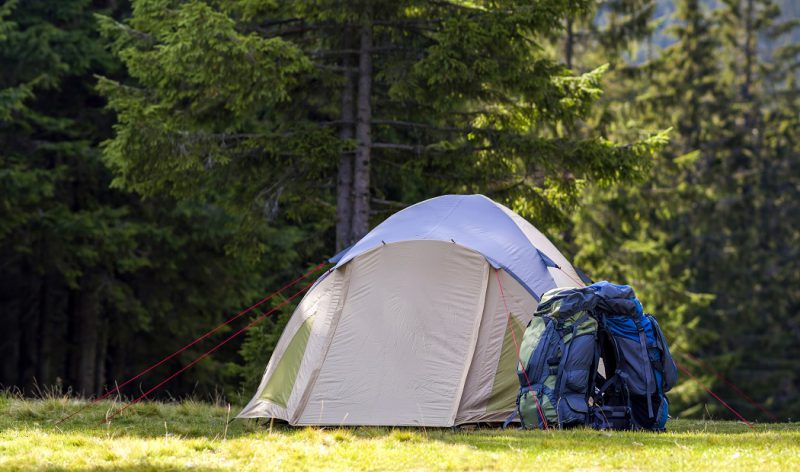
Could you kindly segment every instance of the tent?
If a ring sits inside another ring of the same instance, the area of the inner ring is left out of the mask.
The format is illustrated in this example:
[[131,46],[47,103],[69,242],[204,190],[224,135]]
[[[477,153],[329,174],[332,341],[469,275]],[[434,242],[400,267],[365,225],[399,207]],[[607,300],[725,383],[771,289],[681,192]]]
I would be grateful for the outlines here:
[[347,425],[452,426],[466,423],[503,421],[514,408],[518,384],[515,368],[519,341],[540,297],[550,288],[585,285],[576,270],[542,233],[509,209],[481,195],[447,195],[420,202],[391,216],[351,247],[333,258],[335,266],[320,277],[297,306],[275,349],[255,396],[237,417],[269,417],[284,420],[293,425]]

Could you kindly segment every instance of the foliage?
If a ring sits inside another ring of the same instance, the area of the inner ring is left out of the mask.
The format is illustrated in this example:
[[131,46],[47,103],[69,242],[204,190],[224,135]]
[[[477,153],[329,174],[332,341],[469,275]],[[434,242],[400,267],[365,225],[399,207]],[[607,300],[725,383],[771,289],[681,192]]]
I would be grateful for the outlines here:
[[[589,132],[584,139],[572,136],[567,130],[587,117],[601,94],[600,83],[604,67],[576,76],[541,50],[542,41],[560,28],[560,18],[586,8],[585,2],[484,2],[472,3],[424,2],[401,5],[395,2],[254,4],[243,2],[141,0],[134,3],[131,17],[123,22],[103,17],[100,28],[131,76],[126,82],[101,77],[98,88],[118,117],[113,138],[104,143],[104,158],[116,176],[113,185],[148,197],[166,193],[178,199],[195,199],[217,203],[238,221],[236,251],[256,257],[276,257],[312,238],[318,245],[305,245],[304,256],[324,254],[334,225],[333,210],[349,204],[334,193],[338,160],[339,180],[356,136],[357,163],[375,156],[371,168],[353,179],[367,186],[367,199],[388,207],[375,212],[374,223],[399,207],[441,193],[484,192],[545,223],[559,221],[576,204],[580,188],[587,179],[605,185],[638,178],[647,168],[652,152],[665,142],[664,134],[643,135],[623,144]],[[242,352],[248,363],[248,387],[254,383],[283,325],[279,322],[252,330]],[[372,68],[358,71],[358,94],[370,83],[368,99],[346,105],[347,86],[353,86],[355,45],[349,35],[365,29],[370,30]],[[370,133],[342,133],[342,129],[364,122],[361,112],[371,106]],[[288,243],[280,250],[265,243],[264,233],[283,234]],[[342,120],[348,106],[356,108],[356,118]],[[288,261],[271,261],[283,268]]]
[[[664,325],[676,351],[701,356],[784,418],[797,415],[800,378],[794,363],[800,329],[799,252],[798,81],[797,11],[790,3],[765,0],[699,1],[587,0],[282,2],[244,0],[12,1],[0,5],[0,320],[5,328],[0,344],[0,383],[33,391],[38,383],[88,395],[139,371],[330,255],[400,208],[439,194],[481,192],[512,207],[552,237],[566,254],[593,277],[630,283]],[[169,389],[176,394],[210,390],[221,384],[252,390],[292,309],[286,307],[225,349]],[[674,393],[673,412],[704,414],[706,393],[686,381]],[[215,343],[217,336],[164,365],[172,371]],[[708,374],[702,378],[731,401],[734,392]],[[253,313],[251,319],[283,300],[284,294]],[[750,414],[750,406],[733,399],[734,406]]]
[[[648,307],[665,319],[677,350],[695,352],[723,371],[735,384],[744,385],[754,397],[789,416],[795,416],[792,399],[798,390],[797,378],[783,359],[795,358],[786,336],[796,331],[795,298],[785,287],[794,284],[794,243],[797,231],[793,193],[796,176],[797,114],[783,112],[797,101],[792,65],[797,63],[797,51],[777,50],[780,60],[759,55],[756,40],[768,31],[791,31],[791,26],[773,23],[776,11],[770,2],[726,2],[726,6],[707,12],[698,1],[679,2],[669,31],[676,41],[647,62],[620,68],[596,123],[614,136],[625,136],[632,128],[673,126],[670,143],[658,157],[645,184],[589,191],[575,220],[576,263],[605,278],[613,276],[636,285]],[[688,413],[700,414],[704,392],[686,381],[676,392],[674,405]],[[738,409],[760,415],[713,375],[704,380],[713,385]],[[776,330],[763,330],[764,316],[770,316],[767,324]],[[720,404],[711,410],[726,415]],[[611,252],[620,257],[603,257]]]
[[[41,2],[5,3],[1,10],[3,39],[0,43],[0,57],[5,65],[0,84],[3,99],[0,108],[0,180],[4,192],[0,193],[0,251],[3,261],[0,319],[5,327],[0,383],[31,389],[38,385],[59,384],[78,393],[95,394],[103,386],[131,375],[175,349],[226,314],[257,297],[287,273],[264,273],[256,268],[265,261],[229,254],[225,247],[233,245],[236,222],[214,202],[193,200],[177,202],[157,194],[146,202],[131,194],[108,188],[112,177],[100,158],[99,143],[110,135],[113,117],[103,109],[103,102],[95,92],[95,72],[114,76],[120,73],[115,59],[103,46],[96,31],[94,12],[122,14],[108,8],[94,8],[82,0],[45,5]],[[295,260],[290,233],[258,232],[280,261]],[[195,372],[195,379],[210,388],[216,383],[229,383],[217,365]],[[177,392],[191,390],[193,382],[176,387]],[[224,365],[224,351],[218,361]]]

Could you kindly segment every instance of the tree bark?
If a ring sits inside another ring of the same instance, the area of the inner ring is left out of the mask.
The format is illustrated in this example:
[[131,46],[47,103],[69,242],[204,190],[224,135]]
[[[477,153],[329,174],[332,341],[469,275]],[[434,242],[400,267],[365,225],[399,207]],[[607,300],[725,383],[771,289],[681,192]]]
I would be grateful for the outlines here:
[[50,292],[51,279],[46,275],[42,277],[40,289],[39,312],[38,351],[38,359],[36,375],[39,383],[44,387],[52,385],[54,381],[51,371],[52,345],[52,303],[52,298]]
[[12,385],[16,385],[24,392],[28,393],[35,373],[35,353],[37,312],[31,308],[36,296],[31,297],[29,294],[35,293],[36,282],[32,267],[26,258],[23,262],[19,276],[19,284],[17,288],[17,300],[14,312],[17,320],[13,325],[10,333],[14,338],[15,343],[14,354],[16,362],[12,370]]
[[0,383],[6,386],[18,385],[17,370],[19,359],[20,341],[19,320],[18,311],[15,307],[20,304],[17,301],[13,300],[8,303],[1,306],[4,312],[0,320],[3,324],[3,338],[0,342],[0,366],[2,369],[0,372]]
[[97,358],[98,326],[97,308],[95,304],[91,285],[84,276],[80,284],[81,288],[71,292],[70,309],[71,353],[68,367],[72,378],[71,383],[79,395],[91,395],[96,393],[96,362]]
[[372,7],[367,5],[359,35],[360,39],[358,74],[357,114],[356,119],[356,136],[357,146],[354,166],[352,239],[357,240],[364,236],[369,230],[370,190],[370,165],[372,141],[371,136],[371,120],[372,116],[371,101],[372,73],[372,62],[371,51],[373,42]]
[[87,287],[83,289],[84,294],[81,298],[82,302],[79,311],[80,320],[79,343],[79,364],[78,383],[79,391],[84,395],[91,395],[96,393],[96,368],[98,336],[98,327],[97,310],[94,302],[94,298],[91,288]]
[[79,328],[76,313],[76,309],[80,295],[80,291],[71,289],[67,293],[66,338],[66,344],[65,355],[63,358],[63,366],[61,370],[64,376],[62,384],[68,388],[72,388],[76,385],[77,373],[78,345],[79,341],[78,336],[78,332]]
[[[131,370],[132,370],[128,364],[128,359],[129,353],[127,348],[118,342],[114,342],[114,336],[110,336],[110,349],[111,351],[109,356],[110,366],[110,377],[108,380],[109,384],[114,384],[112,388],[117,386],[116,383],[118,379],[125,379],[131,376]],[[132,390],[134,386],[133,384],[126,389],[128,390]],[[126,392],[123,391],[118,393],[123,396]]]
[[753,61],[755,52],[754,41],[755,37],[753,27],[754,1],[748,0],[745,15],[745,42],[744,46],[745,66],[745,80],[742,85],[741,92],[742,97],[745,101],[749,101],[751,97],[752,80],[753,70]]
[[[353,177],[354,155],[352,150],[348,149],[341,152],[339,163],[337,185],[336,230],[336,248],[337,252],[352,244],[353,204]],[[343,142],[353,139],[353,124],[355,119],[354,100],[355,96],[356,80],[354,75],[351,71],[354,62],[352,55],[348,54],[343,57],[343,66],[345,70],[345,84],[342,92],[341,127],[338,135]],[[350,48],[352,40],[351,36],[353,32],[351,28],[345,28],[343,42],[344,48]]]
[[96,366],[95,387],[95,393],[105,393],[104,386],[107,386],[107,376],[106,372],[108,349],[109,327],[110,323],[108,317],[104,316],[102,321],[100,323],[98,341],[96,351],[97,354],[95,362]]
[[[39,311],[33,307],[33,303],[25,303],[20,307],[19,314],[20,338],[18,376],[17,385],[25,392],[32,392],[36,373],[37,359],[38,349],[37,349],[39,326]],[[32,282],[28,287],[35,288],[35,282]]]
[[573,55],[574,42],[573,25],[573,21],[571,17],[567,17],[566,22],[566,36],[564,48],[565,54],[565,61],[567,68],[572,69]]

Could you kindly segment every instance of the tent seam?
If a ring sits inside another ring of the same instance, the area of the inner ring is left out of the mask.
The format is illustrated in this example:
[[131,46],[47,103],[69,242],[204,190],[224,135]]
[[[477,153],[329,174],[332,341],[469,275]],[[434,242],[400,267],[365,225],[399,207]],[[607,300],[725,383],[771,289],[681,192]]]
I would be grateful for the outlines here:
[[351,274],[346,274],[345,282],[346,286],[343,294],[341,294],[332,318],[331,323],[330,334],[326,342],[325,348],[317,367],[314,371],[304,391],[303,392],[290,422],[293,425],[297,424],[307,405],[322,368],[329,352],[334,337],[337,331],[346,300],[349,293],[351,278]]
[[452,425],[457,425],[456,421],[459,413],[464,392],[466,385],[466,381],[474,361],[480,329],[483,322],[483,313],[484,315],[489,283],[491,276],[491,266],[487,261],[484,266],[485,275],[483,288],[480,301],[478,304],[480,308],[477,312],[476,316],[477,320],[473,324],[473,332],[471,338],[470,349],[468,353],[463,372],[459,385],[458,392],[458,397],[454,403],[455,407],[452,416]]

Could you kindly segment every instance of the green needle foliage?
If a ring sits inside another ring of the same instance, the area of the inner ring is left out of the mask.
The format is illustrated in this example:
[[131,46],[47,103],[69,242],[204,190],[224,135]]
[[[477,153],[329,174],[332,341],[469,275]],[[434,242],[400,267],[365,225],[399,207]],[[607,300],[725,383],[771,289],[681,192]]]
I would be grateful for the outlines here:
[[[596,274],[628,281],[638,287],[644,302],[664,320],[677,350],[695,353],[749,392],[751,397],[788,417],[796,415],[795,399],[800,379],[789,365],[796,356],[797,298],[790,286],[796,285],[797,191],[797,128],[796,48],[781,48],[765,53],[758,46],[760,40],[792,32],[795,24],[777,21],[778,10],[772,2],[731,1],[709,12],[699,1],[678,1],[669,32],[676,41],[651,60],[621,67],[602,116],[597,121],[614,136],[624,136],[638,127],[673,127],[670,143],[655,161],[650,178],[642,185],[590,191],[575,219],[577,262]],[[702,414],[705,393],[687,380],[675,393],[673,405],[686,414]],[[764,415],[708,371],[702,378],[739,410],[756,417]],[[716,414],[731,414],[715,403],[707,409]],[[606,258],[610,251],[622,257]],[[705,370],[686,364],[698,373]]]
[[[784,419],[799,414],[800,377],[795,366],[800,323],[799,258],[800,183],[797,7],[788,0],[680,0],[351,1],[191,0],[10,0],[0,6],[0,318],[0,384],[31,392],[46,384],[89,396],[140,371],[350,244],[394,212],[426,198],[447,193],[482,193],[510,206],[553,237],[566,254],[594,278],[633,284],[649,309],[659,316],[676,351],[701,357]],[[253,389],[292,309],[290,304],[168,386],[172,394],[205,394],[224,383],[228,397]],[[673,410],[683,415],[726,415],[696,384],[684,381],[673,393]],[[124,393],[146,389],[246,323],[245,319],[185,353]],[[701,378],[746,415],[761,414],[712,374]],[[259,316],[294,292],[292,288],[246,317]]]
[[[602,67],[577,76],[543,50],[548,38],[561,29],[562,19],[587,9],[583,2],[367,2],[275,3],[143,0],[134,2],[131,17],[123,22],[101,17],[101,29],[131,76],[126,82],[101,77],[98,87],[117,116],[114,136],[104,144],[104,158],[115,174],[114,185],[148,197],[164,193],[181,200],[214,201],[238,220],[236,249],[259,257],[274,249],[264,243],[264,234],[289,234],[305,227],[292,244],[304,237],[324,238],[341,247],[363,235],[368,227],[406,204],[444,193],[482,192],[545,224],[564,221],[587,180],[602,186],[641,178],[655,149],[667,140],[663,133],[643,134],[632,141],[616,142],[596,132],[577,136],[568,131],[586,119],[601,94]],[[262,332],[254,329],[242,353],[252,362],[251,383],[273,347],[276,335]]]
[[[100,143],[110,137],[114,120],[95,91],[97,74],[125,78],[117,61],[100,40],[94,14],[125,15],[125,10],[91,6],[87,0],[56,2],[6,2],[0,10],[0,60],[4,65],[0,81],[0,274],[0,318],[4,331],[0,349],[0,383],[30,392],[49,385],[91,396],[136,374],[242,308],[303,267],[295,264],[303,250],[295,248],[294,233],[259,233],[274,256],[270,261],[229,254],[237,221],[212,201],[184,200],[179,202],[156,195],[144,202],[137,195],[110,188],[112,174],[101,159]],[[190,391],[200,381],[203,392],[230,381],[224,366],[236,349],[221,352],[215,363],[204,363],[194,373],[194,380],[172,384],[176,391]],[[278,260],[277,270],[261,271],[264,264]],[[166,366],[174,369],[182,361],[176,360]]]
[[[128,84],[101,78],[100,89],[119,118],[115,135],[105,146],[105,158],[116,174],[115,185],[149,195],[164,191],[181,198],[214,195],[242,217],[278,208],[301,217],[324,218],[319,205],[347,205],[331,192],[340,153],[353,151],[353,133],[343,140],[340,131],[355,124],[343,121],[343,93],[353,74],[372,83],[366,102],[371,109],[370,142],[362,142],[376,158],[368,177],[370,199],[404,203],[444,192],[482,191],[517,205],[531,215],[557,218],[550,210],[567,208],[574,202],[580,182],[589,179],[607,184],[641,174],[654,147],[665,140],[661,135],[619,145],[597,134],[580,140],[564,132],[567,127],[586,117],[600,93],[601,68],[577,77],[542,51],[540,42],[560,27],[560,19],[586,6],[561,2],[449,3],[359,2],[305,5],[293,2],[256,7],[252,2],[135,1],[131,20],[121,23],[106,19],[101,26],[135,82]],[[351,37],[366,23],[372,32],[371,69],[354,72],[352,56],[359,52]]]

